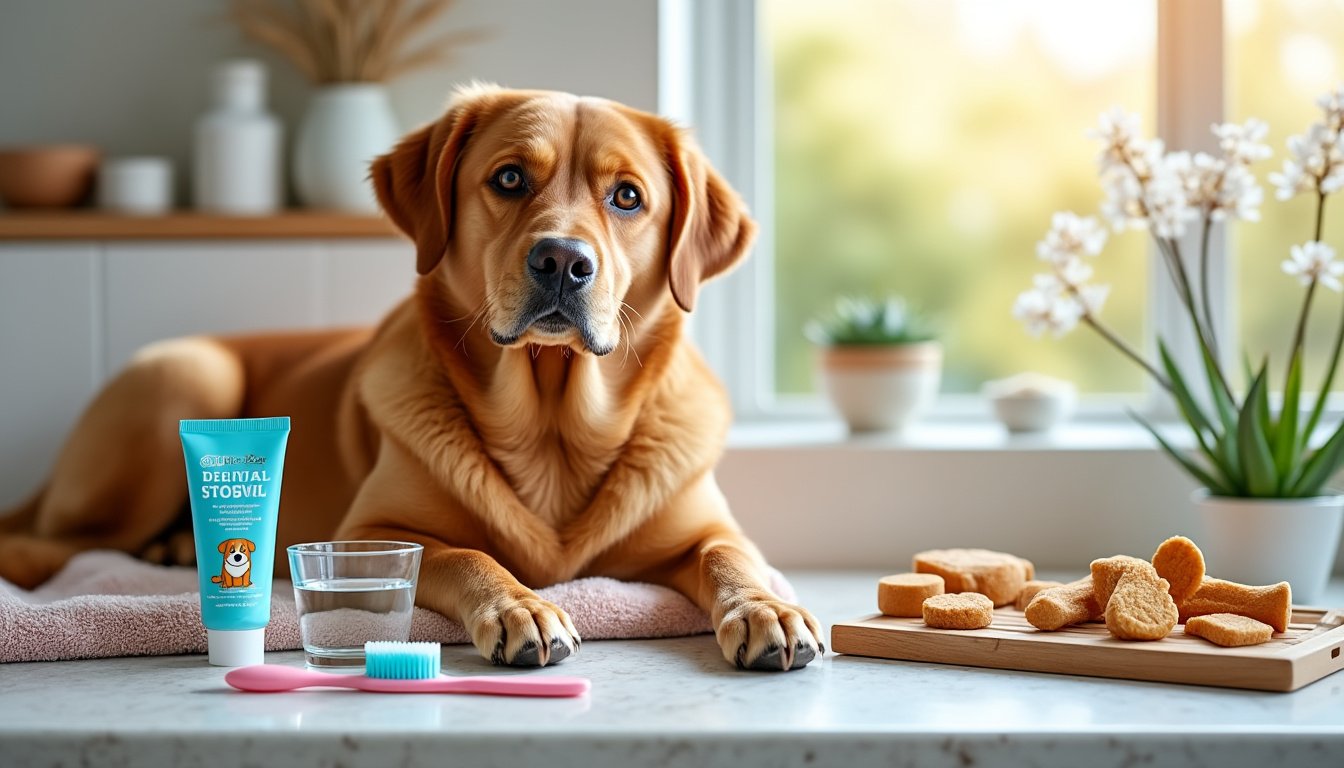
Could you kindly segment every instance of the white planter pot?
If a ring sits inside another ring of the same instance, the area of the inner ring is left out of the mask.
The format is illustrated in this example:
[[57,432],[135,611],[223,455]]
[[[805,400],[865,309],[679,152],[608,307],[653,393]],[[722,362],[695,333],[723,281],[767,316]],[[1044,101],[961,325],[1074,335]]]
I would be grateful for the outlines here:
[[887,346],[840,346],[823,348],[820,353],[822,385],[829,397],[854,433],[902,429],[931,406],[938,395],[943,351],[936,341],[912,344]]
[[308,207],[376,214],[378,204],[368,177],[370,163],[375,157],[388,151],[400,136],[400,130],[391,107],[385,86],[371,83],[350,83],[324,86],[315,93],[301,122],[294,152],[294,172],[296,191],[301,202]]
[[1210,575],[1247,584],[1261,585],[1287,581],[1291,584],[1294,603],[1311,604],[1319,600],[1326,586],[1334,561],[1344,519],[1344,494],[1298,499],[1249,499],[1212,496],[1202,489],[1195,492],[1192,497],[1205,529],[1201,541]]

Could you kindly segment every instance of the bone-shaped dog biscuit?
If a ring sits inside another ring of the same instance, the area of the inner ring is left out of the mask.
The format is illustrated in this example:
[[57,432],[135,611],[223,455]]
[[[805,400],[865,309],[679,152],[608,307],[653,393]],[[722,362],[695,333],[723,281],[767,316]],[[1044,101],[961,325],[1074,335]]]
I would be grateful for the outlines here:
[[1186,602],[1200,587],[1206,572],[1206,567],[1202,552],[1194,542],[1183,536],[1176,536],[1168,539],[1159,545],[1152,558],[1152,564],[1160,577],[1166,579],[1170,584],[1170,593],[1178,608]]
[[905,573],[880,578],[878,585],[878,608],[885,615],[897,617],[916,618],[923,617],[922,607],[926,598],[945,593],[944,579],[936,574]]
[[1029,561],[1010,554],[981,549],[946,549],[921,552],[914,556],[914,568],[915,572],[936,574],[944,578],[947,593],[976,592],[989,597],[995,606],[1007,605],[1013,602],[1026,580],[1034,577],[1034,565]]
[[1036,628],[1048,631],[1055,631],[1067,626],[1096,619],[1103,613],[1094,595],[1092,579],[1088,577],[1062,586],[1045,589],[1038,593],[1025,608],[1026,619]]
[[1277,632],[1285,632],[1291,619],[1291,588],[1287,581],[1265,586],[1250,586],[1213,578],[1205,577],[1197,591],[1180,606],[1180,618],[1183,622],[1193,617],[1222,613],[1228,613],[1248,617],[1269,625]]
[[1014,601],[1014,607],[1018,610],[1024,611],[1034,597],[1042,591],[1054,587],[1063,586],[1062,582],[1043,580],[1030,580],[1025,582]]

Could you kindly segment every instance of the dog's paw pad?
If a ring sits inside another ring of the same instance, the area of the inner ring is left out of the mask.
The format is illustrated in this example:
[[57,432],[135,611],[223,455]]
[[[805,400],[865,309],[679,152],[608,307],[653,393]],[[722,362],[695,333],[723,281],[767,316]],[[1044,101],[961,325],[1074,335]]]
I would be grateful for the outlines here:
[[553,665],[569,657],[574,650],[559,638],[552,638],[550,645],[550,652],[548,664]]
[[512,659],[507,660],[507,665],[518,667],[533,667],[542,666],[542,662],[540,653],[540,649],[537,643],[529,640],[525,642]]
[[817,650],[808,644],[800,642],[794,646],[793,654],[786,654],[781,646],[771,644],[765,649],[763,653],[748,664],[744,664],[743,659],[745,648],[740,650],[738,656],[738,664],[739,668],[764,671],[789,671],[799,669],[810,663],[816,656]]
[[539,644],[533,641],[527,641],[513,658],[504,662],[509,666],[520,667],[536,667],[553,665],[569,657],[574,650],[558,638],[553,638],[549,645],[549,654],[543,659]]

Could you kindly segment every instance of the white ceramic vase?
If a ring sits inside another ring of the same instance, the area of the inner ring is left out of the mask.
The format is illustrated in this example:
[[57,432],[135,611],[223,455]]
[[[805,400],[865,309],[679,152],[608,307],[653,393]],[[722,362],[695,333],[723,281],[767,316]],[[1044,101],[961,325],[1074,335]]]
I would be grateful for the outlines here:
[[936,341],[909,344],[877,346],[863,345],[825,347],[820,350],[821,377],[824,389],[853,432],[870,432],[902,429],[932,405],[938,394],[942,361],[942,347]]
[[198,209],[216,214],[254,216],[271,214],[283,207],[282,160],[281,146],[282,132],[280,121],[265,110],[266,70],[261,63],[249,60],[237,60],[219,64],[214,75],[213,109],[198,120],[195,129],[193,163],[193,202]]
[[1287,581],[1291,584],[1294,604],[1312,604],[1321,598],[1333,567],[1344,521],[1344,494],[1297,499],[1251,499],[1213,496],[1201,488],[1192,497],[1204,527],[1204,535],[1199,543],[1205,552],[1208,571],[1213,576],[1243,583],[1261,585]]
[[361,213],[377,213],[378,204],[368,177],[370,163],[375,157],[388,151],[398,139],[400,131],[384,85],[372,83],[345,83],[324,86],[315,93],[301,122],[294,151],[294,174],[296,191],[300,200],[306,207],[338,210]]

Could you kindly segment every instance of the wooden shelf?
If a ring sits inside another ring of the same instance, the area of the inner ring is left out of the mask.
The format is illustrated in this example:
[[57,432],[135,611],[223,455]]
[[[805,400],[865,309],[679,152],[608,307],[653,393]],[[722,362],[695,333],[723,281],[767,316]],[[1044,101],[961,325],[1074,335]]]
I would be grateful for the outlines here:
[[49,240],[276,239],[305,238],[310,239],[389,238],[397,236],[397,231],[385,217],[320,211],[288,211],[277,215],[258,217],[238,217],[179,212],[158,216],[130,216],[78,210],[72,211],[0,211],[0,240]]

